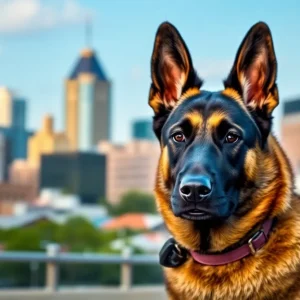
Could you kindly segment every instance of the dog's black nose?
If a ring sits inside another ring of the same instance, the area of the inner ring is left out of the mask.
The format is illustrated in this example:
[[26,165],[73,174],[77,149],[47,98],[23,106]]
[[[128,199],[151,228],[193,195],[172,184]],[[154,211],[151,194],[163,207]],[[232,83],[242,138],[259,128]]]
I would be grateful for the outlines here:
[[196,176],[185,176],[182,180],[179,189],[180,194],[183,199],[187,201],[196,201],[194,202],[200,201],[210,195],[212,191],[212,186],[211,181],[209,177],[204,175],[200,175]]

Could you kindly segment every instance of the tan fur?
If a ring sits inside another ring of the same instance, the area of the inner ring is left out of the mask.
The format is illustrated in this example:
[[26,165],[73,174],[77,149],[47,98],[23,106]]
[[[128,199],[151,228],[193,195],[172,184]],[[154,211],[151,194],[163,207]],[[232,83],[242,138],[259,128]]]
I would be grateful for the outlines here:
[[186,100],[186,99],[200,94],[200,92],[199,88],[193,87],[195,88],[190,88],[184,93],[183,93],[178,102],[177,106],[181,104],[180,103],[184,100]]
[[186,117],[190,122],[194,128],[197,128],[201,127],[202,123],[203,123],[203,119],[200,113],[194,111],[192,112],[187,114]]
[[163,105],[163,101],[159,95],[159,93],[157,93],[152,97],[150,97],[149,105],[151,106],[155,113],[158,113],[159,111],[160,105]]
[[244,104],[242,98],[238,93],[238,92],[231,88],[226,88],[226,89],[222,91],[222,94],[230,98],[235,100],[238,103],[245,113],[250,116],[250,114],[248,110]]
[[207,122],[208,124],[208,128],[215,127],[217,127],[221,122],[224,118],[226,118],[227,115],[225,113],[221,112],[216,112],[212,114],[209,118]]

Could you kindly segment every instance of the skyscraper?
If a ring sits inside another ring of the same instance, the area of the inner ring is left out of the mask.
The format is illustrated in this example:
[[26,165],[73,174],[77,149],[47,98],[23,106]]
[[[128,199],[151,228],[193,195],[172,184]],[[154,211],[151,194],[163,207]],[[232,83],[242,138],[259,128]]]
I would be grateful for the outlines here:
[[0,87],[0,134],[5,138],[6,144],[7,154],[5,158],[5,167],[4,178],[7,179],[8,175],[8,167],[14,159],[25,159],[27,156],[27,140],[33,133],[26,130],[26,101],[18,96],[9,89],[5,87]]
[[0,90],[0,126],[5,127],[10,127],[12,123],[12,106],[13,96],[11,92],[5,87],[1,87]]
[[107,78],[101,65],[98,60],[94,51],[90,49],[84,49],[81,53],[80,58],[65,84],[65,121],[66,133],[73,150],[87,151],[92,149],[101,140],[110,140],[110,117],[111,119],[110,104],[111,84]]
[[132,125],[132,136],[134,140],[149,140],[151,141],[156,140],[155,134],[154,134],[152,126],[152,120],[150,119],[141,119],[139,120],[135,120]]
[[24,99],[18,98],[14,98],[14,99],[12,107],[12,126],[15,127],[25,129],[26,119],[26,103]]
[[18,97],[12,91],[5,87],[1,87],[0,90],[0,127],[15,127],[25,129],[26,117],[26,104],[25,100]]

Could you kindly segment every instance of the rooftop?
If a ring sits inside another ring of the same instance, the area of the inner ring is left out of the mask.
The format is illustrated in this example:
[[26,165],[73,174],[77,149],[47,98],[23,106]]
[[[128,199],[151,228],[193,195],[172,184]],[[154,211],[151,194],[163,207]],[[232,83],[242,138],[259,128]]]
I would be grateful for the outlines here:
[[105,229],[112,229],[117,230],[124,229],[141,230],[145,230],[150,229],[162,223],[163,222],[161,216],[157,215],[146,214],[140,213],[127,213],[112,219],[105,223],[102,227]]
[[81,51],[80,57],[71,74],[68,79],[77,79],[80,74],[85,73],[94,75],[98,80],[104,81],[108,81],[107,77],[102,66],[93,50],[88,48]]

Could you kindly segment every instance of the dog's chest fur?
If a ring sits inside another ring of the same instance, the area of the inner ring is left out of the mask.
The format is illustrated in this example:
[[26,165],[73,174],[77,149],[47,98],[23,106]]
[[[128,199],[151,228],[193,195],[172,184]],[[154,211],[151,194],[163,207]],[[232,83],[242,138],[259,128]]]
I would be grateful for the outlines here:
[[237,262],[223,266],[204,266],[194,262],[191,257],[183,266],[173,269],[165,269],[166,281],[169,299],[176,300],[223,300],[227,299],[234,300],[278,300],[282,299],[289,300],[293,300],[300,299],[300,197],[294,196],[291,209],[284,215],[279,218],[278,222],[271,235],[268,243],[255,256],[251,256]]

